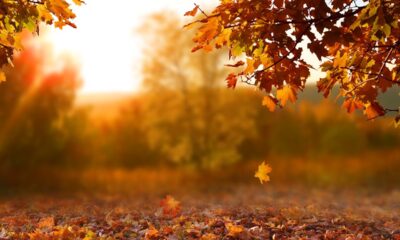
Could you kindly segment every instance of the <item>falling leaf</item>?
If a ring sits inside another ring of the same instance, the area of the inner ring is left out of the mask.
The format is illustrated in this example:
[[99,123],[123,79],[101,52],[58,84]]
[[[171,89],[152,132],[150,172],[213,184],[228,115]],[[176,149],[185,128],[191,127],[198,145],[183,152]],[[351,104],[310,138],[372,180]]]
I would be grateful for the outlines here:
[[272,170],[272,169],[267,163],[266,165],[264,161],[258,166],[258,169],[255,174],[254,176],[257,178],[259,178],[261,184],[263,184],[263,182],[267,182],[270,181],[270,177],[268,175]]

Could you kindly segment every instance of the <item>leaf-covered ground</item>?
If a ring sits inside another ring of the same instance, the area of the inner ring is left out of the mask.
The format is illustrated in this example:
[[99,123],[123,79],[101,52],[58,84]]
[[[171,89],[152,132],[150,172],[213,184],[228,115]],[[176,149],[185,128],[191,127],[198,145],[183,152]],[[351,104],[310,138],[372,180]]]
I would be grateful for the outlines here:
[[[71,197],[50,196],[27,196],[2,199],[0,206],[0,239],[341,239],[345,240],[356,239],[400,239],[400,191],[392,190],[379,192],[310,190],[295,188],[280,189],[269,187],[256,187],[243,186],[211,192],[175,193],[169,199],[163,194],[144,194],[128,196],[87,196],[83,195]],[[171,209],[168,209],[168,202],[172,200]]]

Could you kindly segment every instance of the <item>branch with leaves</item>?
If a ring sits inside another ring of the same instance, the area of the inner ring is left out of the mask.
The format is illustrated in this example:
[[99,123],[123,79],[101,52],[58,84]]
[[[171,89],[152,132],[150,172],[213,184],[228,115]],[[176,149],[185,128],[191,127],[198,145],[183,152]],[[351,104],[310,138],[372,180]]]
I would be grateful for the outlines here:
[[[65,0],[6,0],[1,2],[0,9],[0,67],[11,63],[14,52],[14,50],[21,50],[23,47],[21,42],[23,34],[27,31],[31,33],[39,33],[39,25],[43,23],[60,28],[67,26],[76,27],[72,20],[76,17],[71,8],[71,4],[80,5],[84,3],[82,0],[72,0],[72,2]],[[5,80],[5,75],[0,69],[0,82]]]
[[[373,0],[362,2],[351,0],[314,1],[304,0],[253,0],[247,1],[221,0],[220,4],[208,15],[198,5],[185,16],[195,16],[199,14],[200,18],[186,25],[187,28],[197,27],[197,33],[193,40],[196,44],[192,51],[202,50],[211,51],[216,48],[228,47],[230,59],[238,59],[229,67],[244,68],[238,73],[232,73],[227,76],[228,87],[235,87],[239,78],[267,93],[262,103],[272,111],[278,107],[284,107],[288,101],[295,102],[299,91],[303,90],[313,67],[307,63],[300,45],[304,44],[319,60],[319,70],[325,73],[325,77],[318,80],[317,88],[327,98],[336,84],[340,87],[340,94],[344,99],[344,106],[349,113],[357,109],[362,110],[368,119],[374,119],[394,110],[396,106],[382,106],[377,97],[392,87],[400,85],[400,30],[399,26],[400,16],[400,7],[396,0]],[[396,122],[399,122],[400,117],[395,117]]]

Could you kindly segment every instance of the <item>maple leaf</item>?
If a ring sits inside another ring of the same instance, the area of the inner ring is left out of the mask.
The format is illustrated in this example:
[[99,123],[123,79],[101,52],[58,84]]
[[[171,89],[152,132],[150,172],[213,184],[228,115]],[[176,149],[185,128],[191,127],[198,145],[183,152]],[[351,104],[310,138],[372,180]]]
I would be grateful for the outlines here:
[[258,169],[255,174],[254,177],[259,178],[261,184],[263,184],[263,182],[267,182],[270,181],[270,177],[268,175],[272,170],[272,169],[267,163],[266,165],[264,161],[258,166]]
[[[400,56],[398,49],[399,39],[400,6],[396,5],[394,0],[388,0],[393,8],[388,12],[384,12],[386,1],[366,1],[366,4],[347,8],[352,0],[334,0],[330,5],[323,1],[294,1],[290,0],[268,1],[234,1],[220,1],[220,3],[209,15],[205,14],[203,18],[197,19],[192,23],[199,25],[194,42],[199,46],[213,44],[218,48],[223,46],[227,47],[229,60],[233,57],[243,57],[247,59],[245,70],[240,75],[251,76],[252,81],[247,83],[255,86],[271,95],[274,87],[278,88],[276,96],[283,108],[288,100],[292,102],[297,100],[297,90],[302,89],[309,78],[310,71],[316,67],[305,64],[302,44],[305,37],[310,41],[305,47],[320,60],[329,59],[324,63],[320,64],[320,68],[326,75],[318,84],[319,91],[323,92],[324,97],[328,97],[336,83],[343,90],[340,94],[343,98],[363,99],[363,105],[367,102],[378,102],[378,95],[394,86],[399,86],[400,82],[396,80],[396,73],[400,67],[397,60]],[[368,107],[364,115],[377,117],[387,114],[376,107]],[[357,103],[347,101],[345,107],[349,113],[360,107]],[[291,27],[289,23],[296,23],[292,32],[287,32]],[[387,63],[394,64],[393,68],[388,68]],[[269,19],[260,22],[256,19]],[[273,105],[269,104],[269,109],[273,109]],[[303,22],[297,19],[308,19]],[[320,36],[316,37],[317,31]],[[270,24],[275,22],[280,24]]]
[[6,80],[6,77],[4,72],[0,71],[0,83]]
[[233,67],[237,67],[241,66],[245,64],[244,62],[240,60],[240,61],[237,62],[233,64],[227,64],[224,66]]
[[145,238],[148,239],[159,239],[159,232],[154,226],[150,225],[150,226],[147,230],[145,234]]
[[177,216],[180,212],[181,211],[181,207],[180,202],[173,198],[172,196],[168,195],[162,200],[161,200],[160,204],[162,208],[163,212],[164,215],[173,217]]
[[235,225],[231,223],[227,223],[226,226],[227,230],[228,228],[228,234],[226,235],[233,237],[239,237],[239,236],[243,231],[244,233],[244,227],[239,225]]
[[276,96],[279,101],[280,101],[282,106],[285,106],[288,100],[292,101],[290,102],[295,102],[297,98],[295,90],[289,85],[286,85],[282,88],[277,90]]
[[360,102],[353,99],[346,99],[344,103],[343,102],[343,106],[346,110],[347,108],[347,112],[350,113],[354,112],[356,109],[363,109],[364,105]]
[[267,107],[270,110],[268,111],[274,112],[276,108],[277,104],[277,99],[274,98],[270,96],[264,96],[262,103],[262,105]]
[[237,83],[237,76],[233,73],[231,73],[231,75],[230,73],[226,79],[228,88],[235,88]]
[[192,10],[188,11],[183,15],[186,16],[195,16],[196,15],[198,10],[199,10],[199,6],[196,5]]
[[55,221],[54,217],[53,217],[49,216],[51,217],[47,217],[40,219],[40,221],[38,223],[38,227],[41,228],[51,228],[55,225]]
[[367,117],[370,120],[374,119],[385,114],[385,112],[383,108],[377,103],[372,103],[366,107],[364,111],[364,113]]

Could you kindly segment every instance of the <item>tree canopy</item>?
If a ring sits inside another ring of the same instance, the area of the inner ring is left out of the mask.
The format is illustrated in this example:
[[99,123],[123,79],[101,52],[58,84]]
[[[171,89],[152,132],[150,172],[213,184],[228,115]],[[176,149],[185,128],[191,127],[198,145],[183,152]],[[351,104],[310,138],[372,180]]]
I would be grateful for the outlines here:
[[[6,64],[12,63],[11,61],[15,50],[21,50],[23,46],[21,43],[23,32],[27,30],[33,33],[39,33],[39,25],[42,23],[55,26],[55,27],[62,28],[67,25],[72,27],[76,27],[72,20],[76,17],[72,10],[70,1],[64,0],[6,0],[1,1],[0,10],[0,68]],[[5,81],[5,74],[0,69],[0,81]],[[72,0],[72,3],[76,5],[80,5],[84,2],[81,0]]]
[[[267,93],[262,102],[271,111],[286,105],[288,101],[295,102],[298,92],[304,89],[306,82],[309,78],[311,69],[316,69],[326,74],[316,82],[318,89],[326,98],[336,84],[340,87],[340,96],[344,98],[343,106],[351,113],[357,109],[362,110],[368,119],[373,119],[391,112],[397,113],[396,123],[400,122],[399,106],[383,106],[377,97],[392,87],[400,85],[400,31],[399,27],[400,17],[400,6],[397,0],[373,0],[369,1],[351,0],[315,0],[221,0],[219,5],[209,14],[196,5],[194,9],[187,12],[186,16],[201,15],[199,19],[190,23],[185,27],[197,27],[197,32],[193,40],[196,44],[192,51],[203,49],[210,52],[215,48],[227,47],[229,51],[229,58],[237,60],[229,67],[242,67],[241,71],[229,74],[226,80],[229,87],[234,88],[238,80],[253,85]],[[306,48],[320,60],[315,65],[307,61]]]

